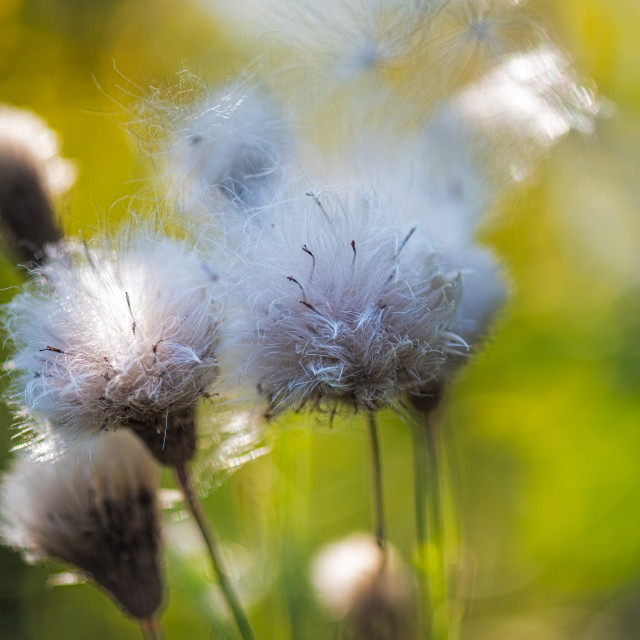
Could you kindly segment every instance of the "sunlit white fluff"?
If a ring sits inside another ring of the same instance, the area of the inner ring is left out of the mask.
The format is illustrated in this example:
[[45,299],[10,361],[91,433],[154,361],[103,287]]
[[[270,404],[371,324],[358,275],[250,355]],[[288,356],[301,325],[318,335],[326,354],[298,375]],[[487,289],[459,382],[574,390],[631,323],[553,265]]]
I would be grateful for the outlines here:
[[139,440],[131,433],[123,431],[114,434],[106,434],[92,441],[91,446],[74,445],[56,460],[37,461],[25,456],[19,458],[11,471],[5,475],[0,491],[1,531],[5,543],[23,551],[29,560],[38,561],[53,558],[74,565],[108,590],[126,611],[139,618],[149,617],[160,605],[162,597],[159,551],[159,527],[155,495],[159,480],[158,468]]
[[406,59],[424,34],[425,20],[434,10],[435,3],[424,0],[345,0],[333,1],[320,5],[306,1],[275,6],[271,16],[278,34],[286,37],[286,43],[314,67],[313,79],[339,85],[356,81],[377,74]]
[[278,182],[280,165],[289,159],[288,121],[267,91],[246,78],[240,78],[233,86],[212,90],[208,88],[194,90],[190,101],[179,105],[157,104],[158,116],[165,130],[161,145],[168,182],[172,185],[169,197],[175,199],[192,218],[195,213],[206,215],[214,214],[229,200],[242,207],[259,205],[268,195],[274,182]]
[[11,107],[0,105],[0,233],[7,247],[15,257],[26,262],[42,260],[45,246],[60,239],[61,233],[54,214],[53,197],[65,192],[72,184],[75,178],[75,171],[72,163],[60,157],[57,137],[40,118],[31,112]]
[[345,405],[370,411],[394,403],[403,391],[417,390],[437,376],[449,353],[466,351],[467,345],[450,329],[460,291],[460,275],[456,267],[436,253],[419,229],[397,227],[391,202],[384,202],[372,194],[354,190],[350,193],[323,192],[300,195],[293,187],[270,206],[256,212],[250,224],[243,225],[243,237],[236,249],[236,261],[230,265],[233,280],[228,295],[235,300],[237,322],[227,326],[227,353],[234,353],[244,380],[253,381],[260,392],[270,400],[273,409]]
[[481,72],[491,68],[501,61],[504,57],[515,52],[531,49],[547,39],[545,32],[537,23],[527,9],[528,2],[524,0],[451,0],[442,4],[442,10],[435,15],[431,26],[430,61],[436,73],[445,79],[448,75],[462,79],[469,72]]
[[42,119],[30,111],[0,104],[0,156],[11,154],[18,156],[24,163],[28,163],[39,175],[45,186],[47,193],[54,195],[64,193],[73,185],[76,177],[76,169],[72,162],[60,156],[60,143],[57,134],[49,128]]
[[[407,612],[410,590],[410,573],[393,546],[386,545],[384,564],[381,550],[372,536],[364,534],[353,534],[338,541],[326,545],[319,550],[313,559],[311,567],[311,582],[318,601],[333,618],[347,620],[361,634],[368,630],[374,635],[356,635],[359,637],[400,637],[399,630],[407,623],[403,618]],[[375,629],[387,629],[389,636],[376,636]],[[395,631],[391,633],[390,625]]]
[[552,147],[556,141],[573,129],[586,135],[594,131],[594,119],[600,109],[593,91],[579,84],[565,57],[549,44],[535,50],[507,58],[495,69],[443,104],[430,125],[434,128],[461,128],[472,141],[467,149],[471,156],[476,155],[476,162],[487,162],[487,168],[505,172],[508,166],[514,179],[522,179],[539,156]]
[[187,246],[167,239],[139,236],[113,244],[103,243],[90,246],[69,242],[52,251],[45,265],[33,272],[31,280],[7,307],[5,324],[13,347],[13,400],[29,422],[31,418],[46,421],[55,435],[64,441],[121,425],[153,427],[162,443],[173,425],[172,416],[189,414],[196,399],[202,395],[219,373],[215,350],[219,310],[212,288],[215,276]]
[[361,168],[358,174],[362,181],[368,174],[374,182],[376,192],[385,194],[393,202],[391,216],[399,228],[417,228],[416,240],[426,237],[439,258],[441,269],[460,272],[462,294],[456,301],[454,331],[463,338],[472,352],[480,347],[482,337],[486,337],[506,298],[506,282],[502,265],[490,250],[480,245],[477,239],[478,231],[494,214],[494,208],[502,189],[486,166],[482,166],[470,151],[474,143],[468,132],[454,127],[451,121],[438,126],[426,127],[411,141],[404,140],[396,133],[387,132],[375,138],[371,134],[358,152],[357,161]]

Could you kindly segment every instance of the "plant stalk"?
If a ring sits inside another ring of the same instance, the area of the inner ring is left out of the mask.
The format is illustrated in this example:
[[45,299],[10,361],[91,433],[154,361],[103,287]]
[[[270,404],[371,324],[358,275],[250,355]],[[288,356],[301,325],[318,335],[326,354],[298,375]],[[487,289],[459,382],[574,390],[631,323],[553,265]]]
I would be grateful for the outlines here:
[[163,640],[164,637],[162,631],[161,626],[158,620],[153,617],[148,617],[150,618],[142,619],[139,621],[143,636],[145,640]]
[[194,493],[190,473],[186,466],[182,464],[175,467],[175,474],[177,482],[183,493],[187,506],[199,529],[210,557],[213,568],[218,577],[218,581],[224,597],[235,619],[243,640],[255,640],[254,635],[245,612],[226,572],[220,557],[220,552],[217,541],[212,528],[204,515],[201,505]]
[[377,424],[375,414],[369,412],[366,417],[370,449],[371,473],[371,486],[372,504],[374,528],[374,535],[378,546],[381,550],[384,564],[386,540],[385,535],[384,503],[383,496],[382,467]]

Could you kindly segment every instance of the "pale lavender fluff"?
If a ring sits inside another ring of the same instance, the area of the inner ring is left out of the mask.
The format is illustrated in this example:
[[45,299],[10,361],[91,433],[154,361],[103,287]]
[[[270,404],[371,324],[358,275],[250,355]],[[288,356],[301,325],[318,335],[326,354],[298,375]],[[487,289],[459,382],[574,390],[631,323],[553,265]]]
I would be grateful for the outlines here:
[[456,306],[461,293],[459,271],[433,249],[420,230],[395,227],[394,212],[381,200],[365,192],[339,193],[323,192],[299,196],[292,186],[271,204],[255,213],[250,223],[242,224],[230,269],[229,297],[235,301],[232,316],[236,318],[225,330],[224,344],[245,381],[252,381],[270,403],[272,410],[346,406],[371,411],[397,403],[403,391],[416,392],[437,378],[448,357],[467,352],[467,344],[452,330]]

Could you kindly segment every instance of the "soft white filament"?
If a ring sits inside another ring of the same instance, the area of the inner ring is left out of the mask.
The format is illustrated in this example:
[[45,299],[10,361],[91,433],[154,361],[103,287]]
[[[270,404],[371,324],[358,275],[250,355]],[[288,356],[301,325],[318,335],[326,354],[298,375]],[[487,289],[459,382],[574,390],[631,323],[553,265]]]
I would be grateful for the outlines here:
[[6,325],[14,347],[13,364],[14,403],[28,416],[47,421],[58,436],[65,440],[135,421],[162,420],[169,412],[189,407],[217,377],[218,367],[215,351],[219,313],[213,290],[214,276],[188,247],[167,239],[140,237],[122,243],[115,249],[106,244],[90,247],[70,242],[55,249],[43,267],[34,271],[31,282],[7,307]]
[[393,403],[403,391],[417,391],[438,377],[438,373],[449,354],[466,352],[468,346],[451,330],[460,289],[460,273],[452,263],[433,250],[424,234],[418,229],[396,227],[395,212],[372,194],[323,192],[298,196],[294,191],[254,214],[251,222],[244,225],[242,240],[236,248],[229,294],[235,301],[237,322],[227,328],[227,343],[235,350],[241,373],[255,384],[275,410],[294,407],[345,404],[370,411]]

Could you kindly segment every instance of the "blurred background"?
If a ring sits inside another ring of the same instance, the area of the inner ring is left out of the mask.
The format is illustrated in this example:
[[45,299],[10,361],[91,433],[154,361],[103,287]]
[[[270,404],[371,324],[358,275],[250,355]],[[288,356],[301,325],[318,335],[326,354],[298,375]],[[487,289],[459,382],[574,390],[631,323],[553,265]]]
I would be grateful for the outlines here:
[[[609,103],[592,139],[571,135],[559,143],[532,181],[512,198],[483,238],[508,264],[515,293],[490,345],[453,388],[440,415],[443,428],[454,436],[459,459],[462,518],[476,570],[473,605],[464,625],[463,640],[632,640],[640,627],[640,127],[640,4],[635,0],[534,0],[530,4],[558,43],[571,54],[579,74],[596,84]],[[0,101],[36,111],[61,135],[63,155],[76,162],[79,180],[61,208],[66,231],[86,237],[118,225],[150,172],[124,122],[125,106],[149,88],[175,83],[179,72],[187,68],[208,82],[228,81],[258,56],[269,53],[250,12],[238,14],[243,1],[194,0],[0,0]],[[331,431],[311,417],[299,418],[272,430],[270,454],[246,465],[206,495],[206,509],[216,524],[260,638],[303,640],[333,637],[321,610],[314,604],[308,580],[308,561],[323,543],[369,527],[368,470],[365,430],[358,420]],[[104,596],[87,585],[53,586],[49,575],[64,571],[63,566],[27,567],[15,552],[0,548],[0,637],[7,640],[139,638],[136,625],[122,617]],[[166,512],[169,603],[164,618],[167,638],[233,638],[195,533],[178,508]],[[390,538],[407,557],[411,548],[411,436],[405,424],[388,414],[382,425]],[[9,300],[24,276],[6,257],[0,258],[0,299]],[[9,412],[1,408],[0,467],[7,468],[12,435]],[[207,460],[199,462],[201,483],[207,485]]]

